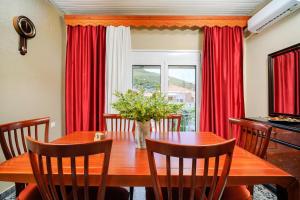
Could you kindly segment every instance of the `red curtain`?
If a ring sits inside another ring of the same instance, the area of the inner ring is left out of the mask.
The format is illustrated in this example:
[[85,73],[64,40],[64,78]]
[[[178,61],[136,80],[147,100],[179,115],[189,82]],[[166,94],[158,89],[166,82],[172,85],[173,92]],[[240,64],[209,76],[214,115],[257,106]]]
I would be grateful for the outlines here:
[[299,92],[299,87],[300,82],[299,77],[299,50],[295,50],[275,57],[273,58],[273,62],[274,92],[274,111],[278,113],[299,114],[300,105]]
[[67,41],[66,64],[66,86],[65,90],[66,98],[66,134],[76,131],[85,130],[103,130],[103,119],[105,95],[105,60],[106,38],[106,28],[102,26],[67,26]]
[[295,64],[296,68],[295,72],[295,76],[296,84],[295,82],[296,87],[295,90],[296,88],[295,97],[296,101],[295,106],[295,113],[298,115],[300,115],[300,50],[298,49],[295,53],[296,60]]
[[213,132],[225,138],[228,138],[228,130],[229,126],[228,119],[229,117],[240,118],[244,117],[243,77],[243,31],[241,27],[205,27],[204,30],[203,66],[202,77],[202,96],[201,103],[200,126],[200,131],[208,131]]

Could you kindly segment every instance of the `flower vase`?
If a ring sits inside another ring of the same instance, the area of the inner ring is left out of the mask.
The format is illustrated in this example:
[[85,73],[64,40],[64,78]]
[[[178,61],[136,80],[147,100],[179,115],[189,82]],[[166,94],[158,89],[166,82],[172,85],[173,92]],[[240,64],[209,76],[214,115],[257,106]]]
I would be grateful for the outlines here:
[[150,121],[142,122],[138,122],[140,121],[136,122],[135,136],[135,140],[136,148],[139,149],[146,149],[146,145],[145,138],[150,135]]

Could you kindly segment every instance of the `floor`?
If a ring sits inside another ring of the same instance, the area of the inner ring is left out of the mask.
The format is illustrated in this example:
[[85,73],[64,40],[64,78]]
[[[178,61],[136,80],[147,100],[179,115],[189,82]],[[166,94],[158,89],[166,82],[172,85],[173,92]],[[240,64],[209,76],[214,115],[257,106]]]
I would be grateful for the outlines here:
[[[277,200],[277,199],[276,195],[271,192],[263,186],[262,185],[258,185],[254,187],[254,196],[253,200]],[[145,198],[145,191],[143,187],[135,187],[134,194],[134,200],[144,200]],[[3,199],[6,200],[14,200],[15,198],[15,194],[13,193],[11,194],[5,198]]]
[[254,188],[254,198],[252,199],[257,200],[277,200],[277,198],[275,194],[271,192],[263,186],[261,185],[256,185]]

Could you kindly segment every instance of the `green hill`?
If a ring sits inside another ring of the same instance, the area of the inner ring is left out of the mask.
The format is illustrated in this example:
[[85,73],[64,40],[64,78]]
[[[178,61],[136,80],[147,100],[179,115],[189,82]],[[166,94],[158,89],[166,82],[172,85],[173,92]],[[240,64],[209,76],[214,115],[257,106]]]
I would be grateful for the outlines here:
[[[134,69],[133,86],[137,88],[141,87],[151,91],[156,90],[154,89],[159,88],[160,84],[160,76],[156,73],[147,71],[143,69]],[[193,89],[195,88],[195,84],[179,79],[172,77],[170,77],[169,82],[169,84],[175,85],[180,87],[184,87],[188,89]]]

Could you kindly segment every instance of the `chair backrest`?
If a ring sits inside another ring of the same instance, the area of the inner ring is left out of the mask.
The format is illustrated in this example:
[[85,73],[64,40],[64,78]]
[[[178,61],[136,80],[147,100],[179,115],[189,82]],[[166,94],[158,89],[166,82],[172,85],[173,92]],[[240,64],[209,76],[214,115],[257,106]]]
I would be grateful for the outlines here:
[[[89,199],[88,187],[89,185],[89,178],[88,174],[89,170],[89,155],[104,154],[101,177],[101,181],[99,183],[97,198],[103,200],[105,196],[106,181],[109,163],[112,144],[112,139],[108,139],[96,142],[77,144],[61,144],[41,143],[33,140],[27,136],[26,139],[31,164],[35,179],[42,197],[48,200],[57,199],[61,196],[63,200],[67,199],[68,194],[67,193],[64,181],[64,175],[63,166],[65,167],[70,164],[71,173],[72,191],[73,199],[78,199],[78,187],[76,171],[76,160],[81,157],[83,157],[83,165],[84,178],[83,182],[84,188],[84,198],[85,200]],[[59,183],[60,193],[58,193],[55,187],[53,171],[57,162],[57,179]]]
[[168,115],[166,118],[159,120],[161,121],[153,121],[151,124],[151,131],[157,132],[161,132],[168,131],[166,132],[172,131],[176,131],[176,132],[180,131],[180,126],[182,115],[180,114],[170,114],[172,115]]
[[27,135],[33,137],[37,140],[42,136],[39,132],[43,132],[44,140],[44,142],[48,142],[49,135],[49,117],[44,117],[46,118],[41,118],[22,121],[14,122],[9,123],[0,125],[0,142],[4,155],[7,160],[12,158],[25,152],[27,152],[27,148],[25,142],[25,136]]
[[[237,145],[238,145],[248,151],[264,159],[267,149],[270,140],[271,130],[271,126],[266,125],[264,124],[252,121],[243,119],[239,119],[229,118],[229,124],[230,122],[229,129],[230,137],[236,137],[237,139]],[[234,125],[238,125],[235,128]]]
[[[197,146],[185,145],[181,145],[147,139],[146,140],[149,164],[155,196],[156,200],[162,200],[163,197],[161,189],[161,185],[158,178],[154,155],[154,153],[165,155],[166,159],[167,190],[168,192],[168,200],[172,200],[172,190],[175,180],[172,184],[171,168],[172,170],[171,161],[171,157],[179,158],[178,188],[179,194],[178,193],[179,200],[183,200],[183,179],[184,159],[192,160],[190,192],[190,199],[194,199],[196,186],[200,187],[196,182],[196,176],[197,160],[202,159],[203,161],[203,181],[201,185],[201,191],[197,199],[203,200],[206,196],[206,190],[208,185],[209,173],[208,175],[209,161],[214,160],[214,171],[211,178],[210,190],[208,195],[208,199],[219,199],[223,192],[230,169],[233,151],[235,143],[235,139],[230,140],[220,144]],[[225,156],[225,159],[220,177],[218,174],[221,156]]]
[[127,132],[136,130],[135,129],[135,121],[133,120],[128,119],[124,118],[119,114],[108,114],[106,113],[102,116],[104,117],[105,125],[105,131],[122,131]]

